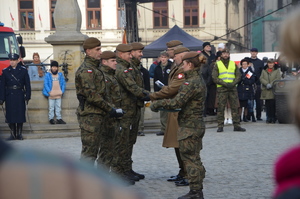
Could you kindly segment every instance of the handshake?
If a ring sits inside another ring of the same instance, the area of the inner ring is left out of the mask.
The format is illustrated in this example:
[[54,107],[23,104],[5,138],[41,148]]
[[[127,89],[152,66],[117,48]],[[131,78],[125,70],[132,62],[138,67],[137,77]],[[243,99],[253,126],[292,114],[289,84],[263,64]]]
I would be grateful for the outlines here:
[[120,108],[117,109],[113,108],[112,109],[109,114],[110,114],[110,117],[113,118],[117,118],[122,117],[125,113],[125,111],[124,111]]

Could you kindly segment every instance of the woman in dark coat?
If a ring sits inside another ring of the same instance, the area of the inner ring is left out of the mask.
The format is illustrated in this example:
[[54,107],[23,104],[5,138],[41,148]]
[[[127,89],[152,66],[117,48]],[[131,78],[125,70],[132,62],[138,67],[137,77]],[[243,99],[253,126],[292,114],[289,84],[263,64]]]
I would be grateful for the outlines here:
[[244,122],[248,122],[247,118],[246,118],[248,111],[248,100],[249,100],[253,99],[254,95],[253,83],[254,84],[256,80],[256,79],[255,75],[251,67],[249,67],[249,62],[247,59],[243,59],[240,63],[241,64],[241,68],[239,69],[241,73],[241,80],[238,84],[237,86],[238,94],[240,105],[239,112],[241,117],[242,112],[242,108],[244,108],[243,120]]

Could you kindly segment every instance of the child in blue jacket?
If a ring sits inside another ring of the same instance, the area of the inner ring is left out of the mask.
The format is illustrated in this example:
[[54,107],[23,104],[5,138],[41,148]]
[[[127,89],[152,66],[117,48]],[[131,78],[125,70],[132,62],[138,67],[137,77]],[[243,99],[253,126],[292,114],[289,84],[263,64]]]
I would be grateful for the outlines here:
[[[49,115],[48,113],[50,125],[51,124],[66,124],[66,122],[62,120],[61,113],[61,102],[62,96],[65,91],[65,80],[62,73],[58,71],[58,62],[56,61],[52,61],[51,64],[51,68],[50,72],[46,73],[44,80],[44,84],[43,93],[47,98],[48,96],[49,110]],[[54,113],[55,111],[56,121],[54,119]]]

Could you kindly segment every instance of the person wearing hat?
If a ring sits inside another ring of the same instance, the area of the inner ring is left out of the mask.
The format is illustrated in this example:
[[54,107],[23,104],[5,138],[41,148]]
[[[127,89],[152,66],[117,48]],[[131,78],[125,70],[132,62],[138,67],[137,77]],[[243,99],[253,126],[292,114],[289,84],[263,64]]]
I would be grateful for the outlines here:
[[220,61],[216,62],[214,69],[213,67],[212,76],[213,80],[217,85],[217,101],[218,99],[217,107],[218,105],[217,115],[218,127],[217,132],[223,132],[224,122],[224,111],[228,101],[232,112],[232,117],[233,121],[234,131],[247,131],[240,126],[240,120],[238,111],[239,105],[239,100],[236,86],[241,79],[241,74],[239,70],[238,66],[236,66],[235,62],[230,60],[230,53],[228,49],[224,49],[222,52]]
[[76,112],[81,131],[81,141],[82,143],[81,160],[90,162],[93,166],[98,154],[99,146],[101,137],[100,136],[104,128],[106,117],[112,117],[116,118],[124,116],[122,109],[118,109],[109,101],[106,95],[107,89],[104,74],[99,68],[100,60],[102,52],[101,51],[101,42],[97,38],[89,37],[83,43],[83,48],[86,55],[83,62],[75,73],[75,84],[77,97],[79,101],[79,105]]
[[[190,51],[187,47],[177,47],[174,51],[174,65],[171,69],[169,74],[168,85],[162,87],[159,91],[151,93],[150,96],[151,101],[161,99],[165,99],[174,98],[178,92],[179,87],[183,84],[185,78],[183,68],[182,58],[186,53]],[[175,152],[180,169],[178,174],[170,177],[168,180],[169,181],[181,182],[178,184],[187,186],[188,182],[184,178],[186,175],[185,169],[179,152],[179,144],[177,139],[178,123],[177,119],[178,119],[178,112],[169,112],[168,115],[167,123],[165,132],[162,146],[167,148],[171,147],[175,149]]]
[[258,51],[258,49],[257,48],[253,48],[251,49],[250,50],[251,58],[250,58],[254,68],[254,72],[257,78],[256,83],[255,101],[256,103],[256,119],[260,121],[262,120],[261,116],[262,112],[263,100],[261,100],[261,92],[262,92],[261,88],[261,84],[260,79],[259,79],[264,68],[264,64],[262,60],[261,60],[257,57]]
[[206,57],[194,51],[192,52],[187,52],[182,58],[183,61],[182,68],[185,78],[183,84],[181,84],[177,94],[174,98],[168,99],[157,100],[152,103],[150,107],[152,111],[156,111],[160,108],[168,110],[180,109],[178,116],[178,120],[179,128],[177,133],[177,137],[179,144],[179,151],[185,167],[189,183],[190,191],[185,195],[178,198],[179,199],[190,199],[192,198],[203,199],[203,180],[205,176],[205,169],[201,161],[200,155],[200,151],[202,148],[202,142],[205,132],[205,123],[203,117],[204,107],[206,96],[206,86],[202,77],[200,74],[200,69],[203,65],[205,63]]
[[215,61],[215,55],[216,54],[212,53],[211,49],[212,50],[210,42],[204,42],[202,45],[202,50],[201,54],[202,54],[207,57],[207,64],[210,65],[213,61],[214,59]]
[[276,112],[275,97],[273,93],[272,86],[273,88],[273,82],[281,79],[281,72],[278,68],[277,64],[275,64],[275,59],[268,59],[267,64],[260,77],[261,87],[261,100],[265,100],[266,110],[266,117],[267,115],[266,123],[276,123]]
[[[155,83],[158,80],[164,84],[166,86],[168,85],[168,81],[170,72],[171,71],[172,63],[169,59],[169,56],[167,52],[166,51],[162,51],[160,54],[160,61],[157,67],[155,68],[154,73],[153,83],[154,87],[154,91],[156,92],[162,89]],[[160,132],[157,132],[156,135],[161,136],[159,135],[164,135],[167,123],[168,113],[164,111],[160,111],[160,118],[161,128]]]
[[26,106],[31,98],[31,88],[30,81],[27,69],[19,64],[20,60],[19,55],[11,52],[8,56],[10,61],[10,66],[4,69],[3,70],[0,87],[0,106],[5,102],[6,115],[5,116],[5,122],[8,123],[9,127],[11,131],[11,134],[8,140],[13,140],[17,139],[19,140],[23,140],[22,131],[23,127],[23,123],[26,122],[26,118],[25,114],[26,110]]
[[[57,61],[52,61],[50,65],[50,72],[47,72],[45,76],[44,83],[43,92],[42,90],[43,95],[47,97],[48,99],[49,111],[48,116],[50,124],[66,124],[66,123],[63,119],[62,121],[61,110],[61,104],[63,93],[64,95],[66,85],[65,80],[63,75],[59,70],[59,66]],[[54,120],[54,116],[56,117],[56,121]]]
[[[132,170],[132,161],[131,156],[134,142],[135,144],[138,128],[138,120],[140,117],[140,108],[143,103],[141,100],[146,97],[150,92],[143,88],[143,81],[140,71],[138,75],[137,68],[131,62],[133,46],[128,44],[119,44],[116,48],[117,57],[117,61],[116,76],[118,81],[120,85],[122,95],[121,97],[122,101],[122,105],[121,107],[126,113],[120,122],[121,130],[116,137],[115,146],[115,152],[118,156],[113,163],[112,170],[113,171],[118,174],[131,184],[134,184],[134,181],[138,181],[141,179],[145,178],[145,176],[137,173]],[[138,62],[142,55],[143,45],[137,44],[134,49],[139,52],[134,53],[136,56],[136,61]]]
[[170,58],[173,59],[174,57],[174,53],[175,49],[179,47],[183,47],[183,43],[181,41],[177,40],[172,40],[166,43],[167,48],[167,52]]

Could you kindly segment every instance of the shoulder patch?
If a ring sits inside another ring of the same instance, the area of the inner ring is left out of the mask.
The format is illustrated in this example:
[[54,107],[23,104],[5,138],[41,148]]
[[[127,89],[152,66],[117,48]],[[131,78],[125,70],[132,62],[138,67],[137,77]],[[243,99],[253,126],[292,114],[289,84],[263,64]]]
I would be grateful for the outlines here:
[[128,73],[129,71],[128,70],[124,70],[124,73]]
[[189,85],[189,82],[185,82],[184,85]]
[[130,70],[130,71],[134,69],[131,67],[129,67],[128,70]]
[[169,74],[171,70],[169,68],[168,70],[167,68],[166,73]]
[[108,81],[106,78],[105,80],[106,84]]
[[94,71],[90,70],[87,70],[88,73],[92,73]]
[[178,79],[182,79],[184,76],[184,74],[180,73],[178,75]]

